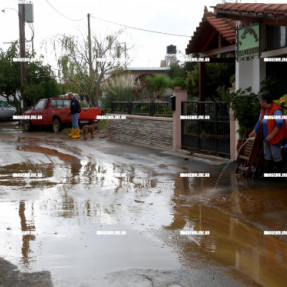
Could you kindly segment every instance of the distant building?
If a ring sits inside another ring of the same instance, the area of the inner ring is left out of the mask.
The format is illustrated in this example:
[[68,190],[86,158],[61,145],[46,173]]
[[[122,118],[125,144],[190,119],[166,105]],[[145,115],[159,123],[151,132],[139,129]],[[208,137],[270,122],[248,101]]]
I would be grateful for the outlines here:
[[134,82],[141,81],[148,75],[157,75],[161,74],[165,75],[167,73],[165,72],[169,70],[169,67],[128,67],[122,70],[117,70],[113,69],[108,72],[106,76],[109,78],[117,77],[118,78],[125,79],[128,81],[132,81]]
[[[103,88],[110,86],[106,83],[112,84],[116,82],[120,85],[124,87],[135,87],[143,92],[145,98],[148,99],[151,95],[146,95],[146,82],[145,78],[149,75],[166,75],[166,73],[169,69],[169,67],[129,67],[122,70],[110,70],[106,75],[107,82],[103,84]],[[166,97],[171,95],[172,91],[168,88],[165,93]],[[105,90],[102,95],[104,99],[106,95]],[[157,95],[157,99],[159,100],[161,96]],[[136,93],[135,95],[134,94],[136,100]]]

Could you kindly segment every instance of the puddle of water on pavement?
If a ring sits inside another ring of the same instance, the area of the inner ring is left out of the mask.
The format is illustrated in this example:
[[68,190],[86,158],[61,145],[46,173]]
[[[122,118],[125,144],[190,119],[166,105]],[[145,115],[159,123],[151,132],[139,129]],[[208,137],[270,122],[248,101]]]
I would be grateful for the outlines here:
[[[38,270],[43,266],[52,273],[53,281],[60,285],[65,281],[66,286],[76,281],[80,283],[82,277],[89,281],[109,272],[133,267],[138,268],[159,268],[169,269],[172,261],[175,268],[179,268],[177,257],[170,249],[161,248],[162,243],[151,240],[146,232],[148,228],[154,228],[168,223],[170,216],[168,209],[169,198],[162,197],[160,204],[156,204],[153,198],[148,198],[151,193],[147,192],[144,201],[146,205],[144,209],[139,208],[143,201],[136,202],[136,189],[131,193],[124,190],[115,191],[99,188],[84,189],[77,185],[64,185],[42,190],[33,189],[38,193],[38,199],[31,199],[7,202],[6,197],[4,202],[0,202],[0,224],[8,231],[0,235],[0,254],[5,254],[5,258],[16,264],[25,271]],[[96,231],[123,230],[127,232],[127,236],[97,236]],[[151,218],[158,219],[151,223]],[[18,261],[20,251],[22,257]],[[3,216],[9,212],[9,217]]]
[[22,151],[40,153],[42,153],[46,155],[56,156],[57,157],[61,160],[71,163],[77,163],[81,161],[76,157],[72,155],[62,153],[55,149],[48,148],[39,146],[25,146],[23,147],[18,147],[17,150]]
[[[40,153],[51,156],[51,171],[44,176],[56,179],[55,183],[61,183],[54,187],[41,188],[33,186],[28,193],[22,193],[20,187],[18,193],[13,189],[20,183],[13,181],[10,186],[6,181],[5,188],[7,193],[4,198],[0,198],[1,226],[6,226],[7,234],[0,237],[0,254],[6,254],[5,258],[9,259],[25,271],[37,270],[43,266],[52,271],[54,282],[79,282],[79,278],[90,278],[109,271],[132,267],[147,268],[169,268],[172,261],[174,267],[179,267],[176,254],[167,249],[160,248],[161,242],[149,239],[150,235],[145,233],[147,229],[158,228],[163,224],[168,224],[168,220],[171,216],[168,205],[170,200],[165,190],[173,188],[173,184],[167,176],[153,176],[154,172],[148,169],[141,169],[128,165],[90,162],[86,158],[82,159],[48,148],[36,146],[17,147],[19,151],[35,153]],[[25,163],[8,166],[4,166],[2,171],[4,176],[9,176],[7,170],[20,172],[40,171],[41,165]],[[127,236],[120,238],[100,237],[95,234],[96,230],[118,230],[119,228],[128,232]],[[113,176],[116,173],[127,173],[124,177]],[[105,258],[93,256],[104,252]],[[17,260],[21,251],[21,261]],[[5,217],[5,213],[9,213],[9,218]],[[115,256],[115,251],[120,257]]]
[[53,174],[53,168],[52,164],[46,164],[45,166],[33,163],[30,161],[25,162],[3,166],[0,167],[0,182],[2,186],[15,186],[15,188],[20,189],[24,187],[26,188],[30,188],[34,187],[38,185],[45,186],[54,183],[48,178],[51,178]]
[[[283,286],[287,279],[287,243],[280,240],[272,236],[265,236],[263,232],[248,225],[215,209],[205,206],[197,204],[190,206],[179,206],[175,207],[176,215],[171,225],[166,228],[170,230],[183,230],[195,230],[210,231],[210,235],[202,236],[176,236],[171,245],[177,245],[181,253],[181,260],[185,266],[191,266],[194,258],[187,256],[195,249],[215,261],[220,263],[224,266],[229,266],[234,268],[251,278],[258,283],[268,287]],[[184,239],[178,237],[185,237]]]
[[[287,230],[286,218],[287,214],[287,196],[285,183],[277,184],[253,180],[247,180],[238,178],[231,173],[229,175],[225,174],[220,183],[220,187],[214,190],[214,178],[181,178],[175,176],[175,187],[173,201],[173,220],[165,229],[169,231],[175,231],[177,236],[171,241],[165,237],[170,246],[177,245],[181,254],[181,261],[187,266],[193,266],[194,257],[192,251],[197,250],[208,258],[220,263],[224,266],[231,266],[263,286],[273,287],[284,286],[287,279],[287,241],[286,236],[277,237],[264,235],[264,230]],[[210,231],[210,236],[179,236],[179,230],[187,230]],[[188,254],[193,255],[188,258]]]
[[[0,195],[0,226],[4,227],[5,233],[0,234],[0,254],[4,254],[9,260],[25,270],[38,270],[44,268],[52,271],[53,279],[57,284],[79,282],[79,278],[89,278],[93,280],[100,274],[104,274],[109,271],[134,267],[145,268],[180,268],[182,264],[187,267],[193,266],[195,261],[194,252],[198,252],[210,259],[238,270],[264,286],[285,286],[287,260],[286,243],[271,236],[264,236],[261,231],[244,223],[245,215],[256,223],[269,224],[275,223],[280,216],[272,217],[272,212],[278,206],[283,216],[280,223],[283,231],[287,201],[281,189],[264,188],[264,184],[256,184],[255,188],[247,182],[235,182],[229,171],[225,171],[215,191],[216,177],[206,178],[181,178],[178,171],[174,177],[174,172],[165,173],[166,166],[160,164],[151,168],[123,163],[119,164],[76,156],[49,148],[30,145],[19,147],[19,151],[44,154],[51,157],[50,168],[42,173],[56,186],[33,186],[29,193],[15,192],[16,182],[8,183],[13,169],[23,172],[41,170],[41,166],[25,163],[0,168],[0,178],[6,177],[5,187],[8,194]],[[212,235],[197,237],[178,236],[179,230],[209,230]],[[127,230],[127,236],[97,236],[96,230]],[[162,240],[153,237],[153,230],[161,233],[158,238],[162,238],[162,234],[169,234],[164,240],[170,247],[165,246]],[[205,205],[216,206],[237,216],[237,219]],[[239,184],[246,185],[246,193],[239,189]],[[115,177],[114,173],[125,173],[125,177]]]
[[[116,178],[112,176],[114,170],[121,166],[97,164],[83,161],[77,171],[80,176],[78,181],[39,191],[39,200],[20,201],[16,203],[0,202],[1,213],[10,212],[9,219],[1,220],[1,225],[7,228],[9,236],[0,238],[1,246],[10,247],[9,260],[13,261],[21,245],[21,261],[15,263],[25,270],[37,270],[38,266],[42,266],[51,271],[55,280],[69,282],[83,275],[90,277],[94,273],[98,275],[109,271],[132,266],[143,268],[142,260],[148,263],[144,267],[153,268],[151,260],[157,254],[159,261],[155,262],[155,268],[165,260],[176,265],[177,259],[167,248],[163,253],[158,248],[162,243],[155,246],[154,241],[146,241],[151,231],[160,229],[164,226],[170,235],[179,230],[210,230],[211,236],[194,237],[179,236],[173,237],[172,248],[176,245],[182,265],[191,267],[194,257],[188,257],[188,253],[193,255],[195,250],[223,265],[233,267],[264,286],[282,286],[286,278],[287,255],[286,243],[270,236],[264,236],[261,232],[238,220],[209,207],[195,203],[199,199],[195,196],[201,193],[205,187],[205,193],[199,196],[203,197],[210,196],[209,192],[214,192],[214,179],[186,178],[164,176],[153,179],[149,177],[150,171],[144,172],[133,167],[132,174],[122,178]],[[233,204],[239,200],[234,197],[236,192],[222,193],[219,189],[216,193],[216,205],[226,208],[231,200]],[[96,230],[108,230],[127,230],[129,235],[121,238],[97,237]],[[114,259],[114,252],[126,258],[127,262],[123,263]],[[92,258],[90,254],[100,254],[103,247],[105,258]],[[253,197],[243,194],[239,193],[235,196],[242,196],[248,203]],[[75,173],[66,168],[67,178],[75,177]],[[260,202],[254,210],[254,214],[262,212]],[[94,179],[95,171],[104,175],[99,180]],[[131,249],[132,259],[126,253],[131,244],[135,246]],[[192,195],[193,205],[186,199]],[[141,244],[145,246],[144,250],[139,250]],[[81,268],[87,265],[96,267]],[[65,273],[64,269],[69,270],[69,274]],[[55,257],[58,263],[55,268]],[[2,249],[1,253],[8,252]],[[268,196],[264,194],[267,202]],[[212,196],[210,202],[214,202]],[[13,217],[11,210],[15,213]],[[170,202],[171,197],[174,203]],[[210,185],[210,190],[206,189]],[[141,258],[139,263],[137,258]]]

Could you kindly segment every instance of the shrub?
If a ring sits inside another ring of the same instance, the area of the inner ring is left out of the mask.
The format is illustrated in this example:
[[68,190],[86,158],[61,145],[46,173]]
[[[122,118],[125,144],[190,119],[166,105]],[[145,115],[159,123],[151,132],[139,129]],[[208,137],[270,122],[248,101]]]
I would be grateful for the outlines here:
[[186,86],[186,82],[184,78],[180,77],[176,77],[173,81],[173,87],[180,87],[185,88]]
[[256,94],[252,92],[250,87],[244,90],[240,89],[232,93],[231,93],[223,87],[219,87],[217,91],[222,97],[223,101],[229,104],[234,112],[234,118],[238,121],[239,125],[239,129],[237,131],[242,139],[244,134],[247,129],[253,129],[259,117],[260,107]]
[[110,108],[111,106],[111,102],[114,101],[130,101],[134,100],[133,97],[133,90],[134,86],[133,81],[131,77],[127,78],[121,78],[115,77],[107,82],[103,88],[103,95],[101,99],[101,108]]
[[171,83],[170,79],[163,75],[158,75],[154,76],[146,76],[146,80],[149,88],[154,93],[162,95],[165,91],[167,89],[171,87]]

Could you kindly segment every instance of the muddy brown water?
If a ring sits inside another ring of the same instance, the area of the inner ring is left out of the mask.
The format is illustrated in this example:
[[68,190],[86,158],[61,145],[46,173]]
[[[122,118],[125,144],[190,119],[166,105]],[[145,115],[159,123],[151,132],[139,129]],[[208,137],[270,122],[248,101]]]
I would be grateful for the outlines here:
[[[286,230],[287,206],[286,184],[236,178],[233,173],[234,164],[227,168],[215,189],[219,174],[224,166],[215,166],[164,154],[160,151],[127,145],[112,143],[107,140],[69,141],[65,136],[47,132],[23,133],[12,124],[0,130],[1,147],[0,152],[0,256],[17,266],[21,272],[50,271],[54,286],[102,286],[116,272],[125,272],[134,268],[142,270],[204,270],[210,268],[230,279],[231,286],[285,286],[287,279],[287,236],[264,235],[265,230]],[[180,172],[210,172],[211,178],[180,178]],[[182,235],[181,231],[209,231],[210,235],[198,236]],[[122,235],[100,235],[101,231],[116,231]],[[194,286],[182,283],[178,286]],[[213,273],[210,278],[218,278]]]

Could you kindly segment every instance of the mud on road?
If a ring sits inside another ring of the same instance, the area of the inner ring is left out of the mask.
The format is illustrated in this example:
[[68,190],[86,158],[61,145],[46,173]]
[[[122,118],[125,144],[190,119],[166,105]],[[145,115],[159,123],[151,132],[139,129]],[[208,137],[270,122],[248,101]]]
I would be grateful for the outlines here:
[[[178,156],[171,152],[115,143],[103,138],[69,140],[66,135],[43,131],[26,133],[14,122],[0,122],[0,258],[0,286],[193,286],[284,286],[287,279],[287,255],[286,236],[263,235],[265,230],[287,230],[287,200],[285,183],[272,183],[264,181],[240,179],[234,176],[234,165],[211,161],[197,160],[192,157]],[[183,178],[179,173],[211,173],[209,178]],[[188,235],[192,231],[208,231],[210,235]]]

